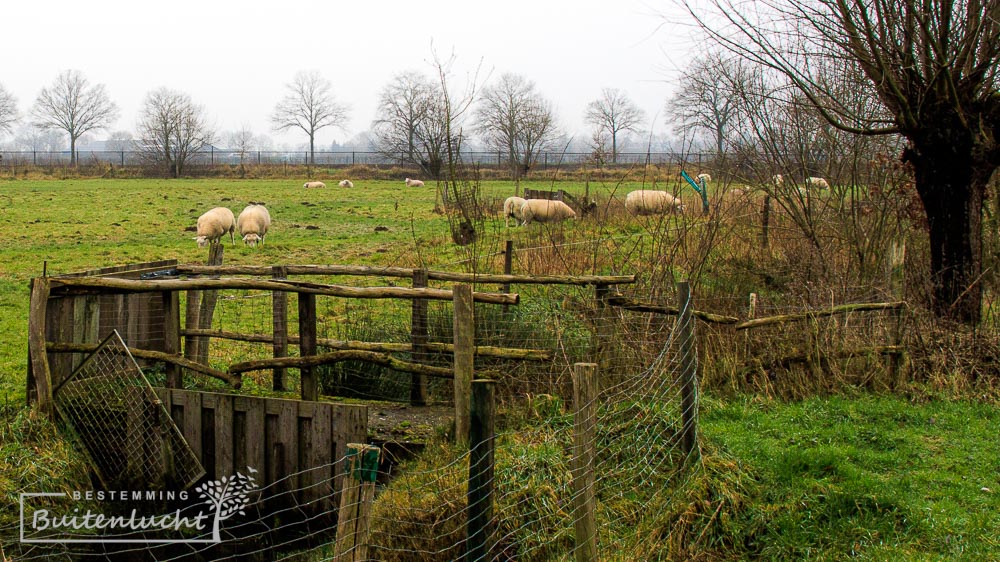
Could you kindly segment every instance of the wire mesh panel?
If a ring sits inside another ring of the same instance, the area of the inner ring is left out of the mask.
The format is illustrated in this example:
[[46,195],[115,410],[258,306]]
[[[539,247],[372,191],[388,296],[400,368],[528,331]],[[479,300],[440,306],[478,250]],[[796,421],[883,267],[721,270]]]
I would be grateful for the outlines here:
[[176,486],[187,489],[205,474],[205,470],[186,442],[128,350],[118,332],[114,330],[101,343],[53,394],[57,410],[75,438],[91,458],[93,468],[104,486],[109,489],[125,486],[159,487]]

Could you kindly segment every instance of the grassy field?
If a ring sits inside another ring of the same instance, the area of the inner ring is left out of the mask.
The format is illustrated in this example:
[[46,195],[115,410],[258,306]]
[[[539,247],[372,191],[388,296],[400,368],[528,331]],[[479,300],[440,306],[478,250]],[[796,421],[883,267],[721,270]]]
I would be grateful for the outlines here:
[[[704,463],[697,477],[669,496],[638,493],[629,503],[605,504],[608,519],[630,517],[628,525],[611,524],[601,542],[627,559],[920,560],[1000,560],[996,530],[1000,521],[1000,449],[996,445],[997,409],[971,396],[948,400],[857,394],[784,402],[708,388],[702,409]],[[45,424],[17,411],[24,398],[29,279],[46,271],[51,275],[143,261],[175,259],[182,263],[202,263],[208,250],[197,248],[189,231],[199,214],[214,206],[227,206],[237,213],[250,201],[266,202],[274,222],[264,247],[225,246],[227,264],[343,264],[413,266],[462,271],[474,257],[483,259],[487,270],[496,270],[495,253],[509,236],[521,247],[590,239],[632,239],[650,230],[641,220],[579,221],[556,228],[505,229],[499,216],[488,217],[476,248],[453,245],[447,217],[436,212],[434,190],[406,188],[401,181],[355,181],[355,188],[303,189],[299,180],[81,180],[0,182],[0,330],[0,398],[6,406],[0,425],[0,495],[15,502],[13,492],[34,481],[56,490],[83,479],[65,446]],[[566,474],[558,449],[538,448],[538,443],[515,443],[516,458],[501,458],[497,472],[525,476],[524,462],[545,474]],[[534,273],[547,266],[576,273],[602,272],[601,260],[556,253],[557,262],[523,264]],[[514,187],[506,182],[486,182],[481,186],[493,212]],[[613,193],[619,197],[640,183],[590,184],[591,195],[606,199]],[[631,252],[628,260],[641,265],[648,247],[587,245],[592,252]],[[449,459],[439,455],[418,461],[431,474]],[[582,181],[554,185],[581,196],[585,191]],[[696,196],[688,189],[688,209],[698,209]],[[701,250],[693,244],[676,252],[694,254]],[[549,190],[551,183],[537,182],[526,186]],[[565,544],[567,537],[560,534],[551,544]],[[684,531],[670,539],[668,531]]]

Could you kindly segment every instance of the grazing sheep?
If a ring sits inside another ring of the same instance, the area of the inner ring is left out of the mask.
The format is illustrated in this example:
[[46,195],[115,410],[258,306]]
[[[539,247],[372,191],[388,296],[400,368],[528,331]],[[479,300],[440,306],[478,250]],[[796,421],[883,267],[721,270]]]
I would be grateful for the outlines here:
[[352,181],[348,179],[344,179],[339,182],[339,187],[353,188],[354,186],[353,182]]
[[237,220],[237,226],[244,242],[252,247],[259,241],[263,245],[265,237],[271,223],[271,219],[269,213],[266,208],[262,205],[251,203],[240,214]]
[[807,177],[805,180],[805,184],[807,188],[828,189],[830,188],[829,183],[824,178],[818,177]]
[[625,208],[629,213],[641,215],[662,214],[673,212],[683,212],[685,207],[677,197],[665,191],[651,190],[635,190],[627,194],[625,201]]
[[505,221],[505,226],[509,226],[509,218],[515,218],[515,225],[522,221],[521,209],[525,201],[526,200],[520,197],[513,196],[508,198],[504,201],[503,210]]
[[710,174],[706,173],[700,173],[696,178],[700,183],[703,179],[705,183],[708,183],[712,181]]
[[409,178],[405,178],[405,184],[409,187],[424,187],[424,182],[420,180],[413,180]]
[[230,209],[223,207],[215,207],[200,216],[197,221],[197,235],[194,239],[200,248],[207,246],[211,243],[218,243],[226,232],[230,232],[232,244],[235,244],[234,237],[234,233],[236,222],[233,214]]
[[303,184],[303,188],[325,188],[326,184],[321,181],[310,181]]
[[572,218],[576,218],[576,212],[568,205],[562,201],[541,199],[527,199],[521,206],[520,214],[521,212],[522,225],[526,225],[532,222],[557,222]]

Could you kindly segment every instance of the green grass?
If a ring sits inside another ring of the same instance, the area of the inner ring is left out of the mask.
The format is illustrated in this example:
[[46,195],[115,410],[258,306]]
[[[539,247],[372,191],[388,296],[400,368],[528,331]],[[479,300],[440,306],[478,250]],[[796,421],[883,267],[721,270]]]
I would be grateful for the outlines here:
[[742,546],[740,550],[748,557],[767,559],[978,560],[1000,559],[1000,546],[995,529],[1000,528],[1000,456],[994,442],[1000,414],[994,406],[960,401],[934,401],[916,404],[900,397],[863,395],[851,397],[814,398],[788,404],[747,399],[711,403],[702,409],[702,434],[712,454],[738,460],[744,472],[754,478],[753,495],[743,512],[731,514],[730,538],[724,534],[713,538]]
[[[1000,559],[998,476],[1000,456],[993,443],[999,414],[993,407],[973,403],[935,401],[916,405],[900,397],[861,395],[852,397],[816,398],[794,403],[771,402],[745,397],[724,403],[708,399],[702,406],[701,428],[703,457],[684,478],[670,471],[681,463],[656,460],[655,455],[675,455],[666,425],[658,428],[659,439],[644,439],[645,448],[630,447],[630,433],[648,433],[657,407],[635,403],[615,410],[602,409],[599,419],[597,516],[601,560],[969,560]],[[497,517],[501,548],[516,559],[546,561],[571,559],[573,529],[570,504],[569,455],[571,422],[557,413],[532,427],[504,433],[497,443]],[[463,539],[464,480],[468,464],[453,461],[462,451],[434,444],[379,495],[374,508],[376,552],[386,559],[401,559],[415,551],[430,553],[426,560],[446,560],[462,553],[452,548]],[[662,467],[655,472],[641,470],[649,464]]]

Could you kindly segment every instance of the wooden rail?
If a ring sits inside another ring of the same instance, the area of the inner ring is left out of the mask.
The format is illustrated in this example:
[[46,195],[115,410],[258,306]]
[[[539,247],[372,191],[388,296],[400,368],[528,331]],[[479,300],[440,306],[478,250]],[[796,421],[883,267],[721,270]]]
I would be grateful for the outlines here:
[[853,312],[889,310],[899,309],[905,306],[905,302],[889,302],[887,303],[862,303],[841,305],[826,309],[810,311],[759,318],[746,321],[735,326],[734,330],[742,330],[791,321],[797,321]]
[[[369,342],[353,340],[339,340],[324,338],[317,338],[317,346],[338,350],[356,350],[386,353],[413,353],[415,348],[412,343]],[[536,361],[548,361],[553,358],[552,350],[536,349],[507,348],[492,346],[475,346],[475,356],[492,357],[504,359]],[[265,334],[242,334],[228,331],[205,329],[185,329],[180,331],[181,335],[192,335],[239,341],[262,343],[273,343],[273,336]],[[427,351],[435,353],[454,353],[454,344],[432,342],[423,344]],[[299,338],[295,336],[287,336],[287,344],[299,344]]]
[[[427,271],[427,278],[431,280],[464,283],[495,284],[543,284],[596,285],[631,284],[637,281],[636,275],[543,275],[539,276],[531,275],[460,273],[435,271]],[[287,275],[348,275],[411,278],[416,270],[411,268],[391,267],[385,268],[362,266],[326,265],[291,265],[283,267]],[[195,275],[230,275],[271,276],[273,268],[269,266],[208,266],[185,265],[176,267],[177,273]]]
[[[246,279],[200,279],[138,280],[107,278],[49,278],[51,295],[74,294],[74,290],[88,290],[100,292],[115,292],[119,293],[233,289],[279,291],[350,298],[388,299],[398,298],[411,299],[453,300],[452,290],[427,288],[419,289],[399,287],[369,287],[365,288],[297,282],[284,280],[265,281]],[[488,293],[476,292],[473,299],[477,302],[496,304],[519,304],[518,294]]]
[[[159,361],[192,370],[213,378],[221,380],[229,384],[234,388],[241,388],[241,378],[185,358],[179,355],[152,350],[147,350],[129,347],[127,351],[137,358]],[[48,353],[93,353],[101,344],[58,342],[46,342],[45,348]]]

